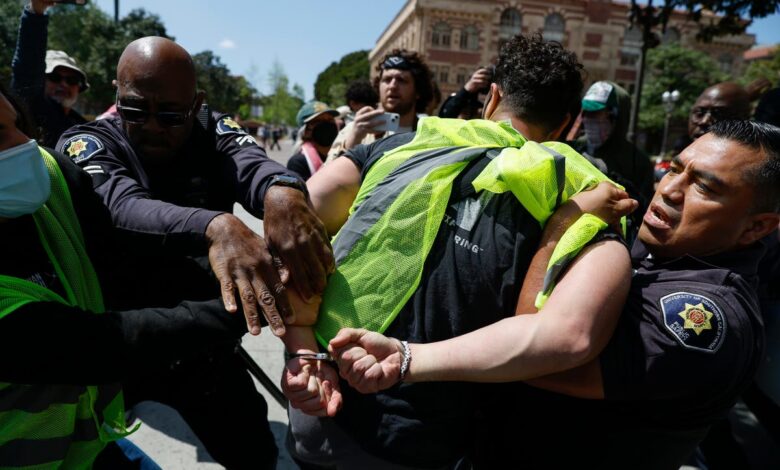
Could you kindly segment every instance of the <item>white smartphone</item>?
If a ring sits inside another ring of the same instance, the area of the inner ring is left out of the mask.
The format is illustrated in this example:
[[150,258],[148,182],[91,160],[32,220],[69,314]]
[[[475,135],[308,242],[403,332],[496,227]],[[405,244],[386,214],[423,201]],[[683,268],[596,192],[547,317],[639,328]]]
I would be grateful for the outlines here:
[[398,113],[390,113],[386,112],[379,116],[372,121],[380,123],[372,129],[377,132],[395,132],[398,130],[400,117]]

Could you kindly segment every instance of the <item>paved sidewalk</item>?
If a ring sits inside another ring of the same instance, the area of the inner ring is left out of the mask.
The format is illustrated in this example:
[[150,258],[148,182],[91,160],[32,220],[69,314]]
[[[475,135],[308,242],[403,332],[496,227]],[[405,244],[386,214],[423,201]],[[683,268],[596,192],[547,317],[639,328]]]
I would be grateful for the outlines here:
[[[148,454],[165,470],[216,470],[224,468],[215,462],[179,415],[172,408],[152,402],[143,402],[135,408],[136,417],[143,423],[141,428],[129,438]],[[273,381],[278,382],[283,366],[283,344],[267,330],[263,330],[262,334],[256,338],[246,334],[243,341],[243,346]],[[283,444],[288,422],[286,412],[257,382],[257,387],[265,396],[269,409],[268,419],[280,450],[280,455],[277,470],[292,470],[297,468],[285,450]],[[234,213],[251,228],[262,235],[262,221],[256,219],[237,205]],[[281,142],[282,150],[269,152],[269,156],[284,165],[292,152],[292,143],[286,139]]]

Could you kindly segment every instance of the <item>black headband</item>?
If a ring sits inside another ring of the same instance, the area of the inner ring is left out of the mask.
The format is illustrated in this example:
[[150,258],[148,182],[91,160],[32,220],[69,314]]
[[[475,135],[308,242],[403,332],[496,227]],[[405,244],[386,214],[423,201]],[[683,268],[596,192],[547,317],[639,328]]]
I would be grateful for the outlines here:
[[388,69],[411,70],[412,68],[411,64],[404,58],[400,56],[390,56],[382,63],[381,68],[384,70]]

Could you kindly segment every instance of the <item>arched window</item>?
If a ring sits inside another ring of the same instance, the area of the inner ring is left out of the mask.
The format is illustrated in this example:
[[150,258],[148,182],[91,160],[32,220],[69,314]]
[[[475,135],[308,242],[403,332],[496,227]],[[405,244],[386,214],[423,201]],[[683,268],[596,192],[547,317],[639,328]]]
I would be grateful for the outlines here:
[[565,22],[563,16],[557,13],[552,13],[545,18],[543,37],[546,41],[554,41],[562,43],[564,39],[565,29]]
[[521,33],[522,21],[520,13],[515,8],[510,8],[503,11],[500,18],[500,23],[499,38],[505,40],[509,40],[515,35]]
[[433,46],[450,47],[451,32],[451,28],[446,22],[440,21],[434,25],[432,33],[432,38],[431,42]]
[[466,50],[479,50],[479,33],[476,27],[472,25],[467,25],[462,29],[460,39],[460,48]]
[[662,39],[662,43],[666,44],[679,42],[680,38],[680,34],[679,30],[673,27],[668,27],[664,33]]

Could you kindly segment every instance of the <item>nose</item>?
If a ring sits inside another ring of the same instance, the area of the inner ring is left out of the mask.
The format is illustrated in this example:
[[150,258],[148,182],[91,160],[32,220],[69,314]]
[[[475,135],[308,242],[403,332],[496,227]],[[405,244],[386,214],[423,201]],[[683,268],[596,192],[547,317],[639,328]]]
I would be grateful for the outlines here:
[[677,205],[682,203],[684,199],[685,189],[687,186],[687,176],[683,173],[674,175],[676,174],[667,173],[662,179],[659,185],[659,192],[666,202],[672,205]]

